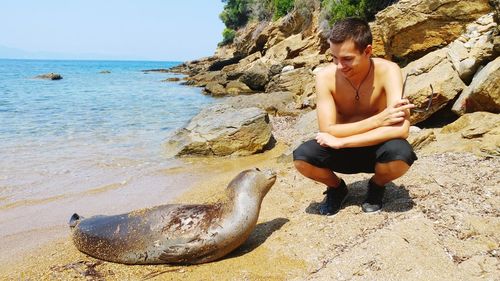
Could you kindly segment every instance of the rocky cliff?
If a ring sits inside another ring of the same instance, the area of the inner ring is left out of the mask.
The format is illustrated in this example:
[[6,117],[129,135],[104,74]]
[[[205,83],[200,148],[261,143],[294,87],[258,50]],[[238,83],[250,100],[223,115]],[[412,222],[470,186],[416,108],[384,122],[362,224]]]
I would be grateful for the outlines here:
[[[498,1],[479,0],[475,1],[435,0],[401,0],[379,12],[371,23],[374,39],[374,55],[398,62],[408,78],[405,95],[419,108],[425,108],[431,98],[431,106],[428,111],[412,113],[411,124],[427,127],[446,124],[464,114],[479,111],[500,112],[500,80],[498,55],[500,51],[500,39],[498,23]],[[239,30],[233,44],[218,48],[214,56],[184,63],[170,71],[188,74],[185,84],[202,87],[207,94],[217,96],[240,96],[240,104],[260,107],[273,116],[300,116],[315,108],[315,73],[331,61],[325,37],[328,32],[321,21],[319,3],[315,2],[308,9],[294,10],[286,16],[274,22],[252,22]],[[283,107],[282,96],[289,105]],[[430,84],[434,92],[431,96]]]

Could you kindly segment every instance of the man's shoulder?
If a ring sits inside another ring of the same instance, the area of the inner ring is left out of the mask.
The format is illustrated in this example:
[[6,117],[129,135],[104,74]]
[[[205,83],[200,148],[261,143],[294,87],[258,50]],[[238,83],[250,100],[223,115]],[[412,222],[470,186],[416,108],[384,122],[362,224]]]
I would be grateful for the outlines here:
[[400,70],[400,67],[395,63],[391,61],[381,58],[373,58],[374,66],[384,72],[388,70]]
[[337,69],[335,64],[329,64],[329,65],[322,67],[317,71],[316,76],[320,78],[324,77],[326,78],[333,79],[335,78],[335,74]]

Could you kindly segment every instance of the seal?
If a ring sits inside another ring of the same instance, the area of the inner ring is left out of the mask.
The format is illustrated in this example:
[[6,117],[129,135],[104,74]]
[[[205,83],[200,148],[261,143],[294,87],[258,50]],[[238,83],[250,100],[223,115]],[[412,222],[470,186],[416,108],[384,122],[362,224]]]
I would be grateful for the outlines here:
[[80,251],[97,258],[108,261],[127,264],[196,264],[209,262],[219,259],[234,250],[247,239],[255,227],[263,199],[276,180],[276,174],[270,170],[251,169],[243,171],[230,182],[225,190],[226,198],[214,204],[195,205],[177,204],[169,204],[118,215],[84,218],[75,213],[70,219],[69,225],[72,230],[72,238],[75,245]]

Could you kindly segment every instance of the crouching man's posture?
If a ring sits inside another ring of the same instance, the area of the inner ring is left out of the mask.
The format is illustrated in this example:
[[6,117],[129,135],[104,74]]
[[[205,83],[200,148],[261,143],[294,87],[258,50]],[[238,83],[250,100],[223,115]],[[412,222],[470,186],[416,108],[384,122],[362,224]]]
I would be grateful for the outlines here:
[[318,73],[316,80],[317,102],[317,114],[320,131],[314,139],[300,145],[293,153],[295,168],[305,176],[327,185],[325,204],[320,207],[320,214],[332,215],[338,212],[348,192],[345,182],[333,172],[348,174],[364,172],[374,174],[369,183],[367,196],[362,208],[365,213],[380,211],[386,184],[404,175],[417,158],[411,146],[406,140],[409,130],[409,110],[415,106],[402,97],[402,73],[398,65],[384,59],[372,58],[372,36],[368,23],[359,19],[351,18],[335,23],[328,39],[333,57],[333,63]]

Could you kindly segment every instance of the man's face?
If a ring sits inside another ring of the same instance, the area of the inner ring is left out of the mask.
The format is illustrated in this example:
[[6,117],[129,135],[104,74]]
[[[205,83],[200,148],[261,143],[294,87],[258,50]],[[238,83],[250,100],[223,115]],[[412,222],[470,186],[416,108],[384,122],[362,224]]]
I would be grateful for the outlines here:
[[337,69],[346,77],[351,77],[360,72],[359,66],[363,63],[363,60],[367,60],[370,58],[371,50],[370,44],[363,52],[359,52],[352,40],[348,40],[341,43],[336,44],[330,43],[330,50],[333,56],[333,63],[337,65]]

